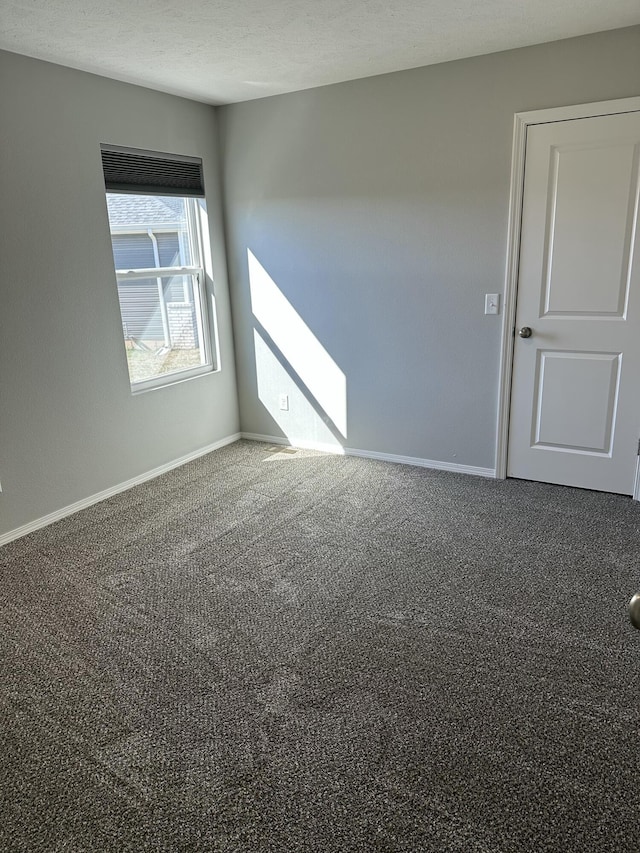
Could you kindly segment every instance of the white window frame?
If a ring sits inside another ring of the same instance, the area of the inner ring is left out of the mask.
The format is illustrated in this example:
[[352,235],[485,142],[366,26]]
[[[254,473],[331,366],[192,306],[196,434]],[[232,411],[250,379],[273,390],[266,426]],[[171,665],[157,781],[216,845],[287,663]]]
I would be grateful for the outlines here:
[[[155,278],[159,279],[179,275],[192,275],[195,280],[194,304],[198,337],[204,352],[204,364],[161,374],[145,380],[134,382],[129,374],[131,392],[133,395],[174,384],[219,370],[215,305],[213,291],[209,294],[203,260],[207,255],[204,250],[204,238],[201,217],[199,213],[199,199],[187,196],[176,196],[184,199],[188,225],[187,232],[189,238],[191,259],[196,263],[190,266],[178,266],[115,270],[116,282]],[[126,226],[116,226],[109,232],[114,235],[125,233],[149,233],[143,228],[128,230]],[[154,233],[171,232],[175,229],[160,227],[152,229]],[[133,194],[143,196],[161,196],[161,193],[152,193],[141,191]],[[107,190],[107,195],[130,194]],[[212,333],[216,335],[215,346],[212,340]],[[129,367],[127,358],[127,371]]]

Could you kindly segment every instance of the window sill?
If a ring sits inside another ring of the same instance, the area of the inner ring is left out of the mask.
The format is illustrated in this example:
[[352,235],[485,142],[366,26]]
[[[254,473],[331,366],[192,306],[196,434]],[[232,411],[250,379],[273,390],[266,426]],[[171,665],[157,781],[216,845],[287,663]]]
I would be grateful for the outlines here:
[[152,391],[158,390],[169,387],[202,377],[218,373],[220,372],[220,368],[215,368],[211,365],[204,365],[200,368],[163,375],[146,381],[133,384],[129,384],[132,396],[137,396]]

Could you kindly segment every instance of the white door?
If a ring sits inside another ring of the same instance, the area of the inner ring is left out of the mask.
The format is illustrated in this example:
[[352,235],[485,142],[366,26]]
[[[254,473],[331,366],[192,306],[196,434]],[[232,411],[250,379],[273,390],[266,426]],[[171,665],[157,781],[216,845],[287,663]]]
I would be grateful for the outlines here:
[[640,141],[640,112],[635,112],[529,126],[527,138],[507,471],[508,476],[632,495],[640,431],[640,249],[638,213]]

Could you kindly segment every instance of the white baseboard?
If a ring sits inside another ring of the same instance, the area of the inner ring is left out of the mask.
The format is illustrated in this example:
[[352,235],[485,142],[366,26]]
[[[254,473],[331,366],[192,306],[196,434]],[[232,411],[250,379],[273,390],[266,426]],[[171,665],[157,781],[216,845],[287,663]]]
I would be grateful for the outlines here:
[[346,455],[371,459],[491,478],[495,478],[496,473],[495,469],[484,468],[440,461],[357,449],[304,440],[294,442],[282,437],[243,432],[231,435],[214,443],[88,497],[5,533],[0,535],[0,546],[4,545],[106,499],[145,482],[242,438],[282,446],[294,446],[303,449],[310,449],[337,455]]
[[337,454],[366,458],[399,464],[403,464],[421,467],[495,479],[496,475],[496,468],[487,468],[407,456],[358,449],[345,447],[345,448],[311,442],[298,442],[281,437],[242,432],[241,437],[245,439],[280,445],[292,446]]
[[495,469],[441,461],[386,453],[381,453],[351,448],[345,448],[345,454],[347,455],[421,467],[432,469],[483,477],[495,479],[496,474]]
[[55,522],[106,499],[159,476],[169,471],[240,439],[242,434],[236,433],[165,464],[111,487],[12,530],[0,536],[0,546],[8,543]]

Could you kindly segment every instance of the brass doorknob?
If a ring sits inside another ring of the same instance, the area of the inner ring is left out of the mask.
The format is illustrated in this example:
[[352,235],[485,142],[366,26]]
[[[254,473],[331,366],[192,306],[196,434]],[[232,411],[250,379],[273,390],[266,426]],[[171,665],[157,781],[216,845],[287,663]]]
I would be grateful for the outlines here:
[[518,330],[518,335],[522,338],[528,338],[532,336],[532,330],[529,326],[524,326]]

